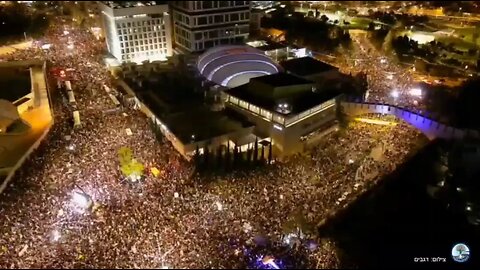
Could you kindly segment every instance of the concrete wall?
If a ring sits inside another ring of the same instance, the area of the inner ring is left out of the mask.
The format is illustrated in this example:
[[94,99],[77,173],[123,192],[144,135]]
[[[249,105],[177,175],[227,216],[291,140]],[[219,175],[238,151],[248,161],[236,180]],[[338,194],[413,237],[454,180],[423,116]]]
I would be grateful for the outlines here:
[[30,155],[38,148],[45,138],[46,136],[49,132],[53,124],[53,120],[52,123],[48,128],[46,128],[42,134],[37,140],[25,153],[20,159],[13,167],[9,168],[8,167],[9,172],[6,178],[3,182],[0,187],[0,195],[4,191],[8,184],[12,179],[15,175],[16,171],[22,166]]
[[34,106],[34,94],[31,92],[25,96],[19,99],[19,100],[24,98],[28,98],[28,100],[17,106],[18,113],[21,115],[22,114],[27,111],[32,107]]
[[281,152],[281,156],[289,155],[304,151],[306,143],[301,141],[300,137],[314,131],[329,121],[335,119],[336,115],[336,106],[333,106],[323,111],[317,112],[317,113],[290,126],[286,127],[282,125],[271,122],[243,108],[227,103],[228,106],[246,117],[255,124],[255,134],[267,136],[271,138],[275,153]]
[[348,102],[341,102],[341,105],[343,112],[350,116],[353,116],[371,113],[377,113],[393,115],[403,120],[416,128],[424,134],[431,140],[436,138],[447,139],[461,139],[467,136],[479,137],[479,131],[460,129],[445,125],[436,121],[416,113],[397,107],[391,105]]
[[275,130],[283,134],[283,139],[284,149],[283,155],[289,155],[301,152],[303,152],[305,148],[305,143],[300,140],[301,137],[310,133],[318,129],[326,123],[331,121],[336,118],[336,106],[333,106],[325,110],[317,113],[291,126],[285,128],[283,131]]
[[118,82],[128,94],[135,97],[136,107],[159,126],[162,133],[172,144],[175,149],[185,158],[190,161],[191,157],[189,154],[196,150],[197,146],[201,149],[207,145],[212,149],[221,145],[227,145],[228,140],[233,140],[233,138],[240,138],[252,133],[254,128],[253,126],[248,128],[244,128],[238,131],[233,132],[212,138],[208,140],[200,141],[188,144],[183,144],[168,128],[148,107],[137,98],[134,91],[122,80]]

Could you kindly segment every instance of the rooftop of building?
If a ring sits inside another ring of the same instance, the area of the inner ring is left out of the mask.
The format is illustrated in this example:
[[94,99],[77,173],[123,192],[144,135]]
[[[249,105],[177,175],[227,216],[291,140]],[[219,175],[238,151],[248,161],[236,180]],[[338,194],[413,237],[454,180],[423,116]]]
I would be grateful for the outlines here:
[[114,9],[127,8],[143,6],[148,6],[163,5],[168,3],[165,1],[100,1],[104,4]]
[[211,111],[209,108],[202,106],[194,108],[178,113],[169,115],[161,119],[173,134],[184,144],[188,144],[194,141],[203,141],[220,136],[237,132],[250,127],[255,126],[245,118],[232,110],[228,109],[219,112]]
[[308,56],[306,57],[297,58],[281,62],[281,66],[287,71],[299,76],[307,76],[324,72],[332,70],[338,70],[338,68]]
[[[276,95],[263,95],[255,88],[255,84],[250,83],[228,90],[227,94],[236,97],[249,103],[265,109],[271,112],[275,112],[279,104],[288,104],[290,108],[289,113],[281,113],[284,115],[294,115],[300,113],[323,103],[336,97],[341,94],[340,90],[335,87],[318,89],[314,91],[310,88],[307,87],[299,91],[296,89],[284,88],[277,91],[282,92]],[[273,75],[259,77],[251,80],[261,79],[265,81],[276,83],[274,79],[275,77],[280,78],[277,73]],[[291,75],[287,75],[288,78],[297,77],[300,85],[310,81]],[[291,80],[289,85],[294,86],[295,79]]]
[[[137,96],[168,128],[183,144],[188,144],[192,142],[192,135],[194,135],[194,141],[203,141],[208,139],[235,132],[254,126],[246,118],[231,110],[224,110],[219,112],[211,111],[204,103],[203,95],[194,89],[196,88],[194,78],[181,71],[173,67],[162,72],[151,72],[148,76],[140,74],[135,78],[130,77],[124,79],[125,83],[136,92]],[[143,86],[138,85],[139,80],[143,80]]]
[[282,72],[280,73],[279,73],[263,76],[258,77],[250,79],[250,82],[260,82],[268,85],[272,87],[281,87],[294,85],[309,84],[313,84],[313,82],[309,80],[286,73]]
[[31,92],[31,84],[30,71],[28,67],[22,66],[2,66],[0,69],[0,99],[4,99],[9,101],[14,102],[19,99]]

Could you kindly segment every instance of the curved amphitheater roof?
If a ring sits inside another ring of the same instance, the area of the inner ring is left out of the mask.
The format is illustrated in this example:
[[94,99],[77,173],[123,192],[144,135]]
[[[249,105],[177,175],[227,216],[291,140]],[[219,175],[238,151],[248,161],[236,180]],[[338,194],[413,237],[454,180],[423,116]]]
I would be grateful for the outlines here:
[[249,82],[250,78],[277,73],[280,71],[280,67],[262,51],[249,46],[225,45],[227,46],[219,46],[209,49],[200,56],[197,61],[197,67],[200,73],[208,80],[229,88],[235,87]]

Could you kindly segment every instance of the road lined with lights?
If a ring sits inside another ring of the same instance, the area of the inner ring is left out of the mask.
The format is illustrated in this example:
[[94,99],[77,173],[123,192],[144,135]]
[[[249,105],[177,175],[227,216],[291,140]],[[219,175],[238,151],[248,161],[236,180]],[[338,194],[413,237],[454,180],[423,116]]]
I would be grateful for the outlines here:
[[346,49],[340,48],[339,55],[335,59],[335,64],[342,72],[355,74],[359,72],[363,72],[367,74],[368,86],[368,90],[366,98],[366,102],[375,102],[395,105],[409,109],[420,113],[424,111],[425,107],[422,100],[424,94],[415,81],[409,70],[394,62],[395,61],[386,57],[375,48],[368,39],[366,35],[360,34],[352,34],[352,48]]

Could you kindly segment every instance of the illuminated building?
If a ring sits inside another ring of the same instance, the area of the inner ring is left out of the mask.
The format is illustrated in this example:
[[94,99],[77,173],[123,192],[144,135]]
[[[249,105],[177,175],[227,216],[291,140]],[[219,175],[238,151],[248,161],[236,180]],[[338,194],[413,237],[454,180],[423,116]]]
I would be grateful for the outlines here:
[[183,52],[197,52],[205,50],[218,45],[233,44],[242,44],[249,34],[250,6],[250,1],[172,1],[174,32],[174,37],[176,49]]
[[8,128],[16,121],[20,119],[19,114],[16,107],[11,103],[8,101],[1,99],[0,100],[0,134],[4,134],[7,133]]
[[311,142],[334,130],[336,116],[337,98],[341,93],[333,88],[316,89],[315,82],[283,72],[275,74],[252,78],[249,83],[225,91],[225,98],[227,106],[247,117],[249,121],[255,123],[255,134],[260,137],[270,138],[275,150],[281,155],[288,155],[304,151]]
[[262,40],[256,40],[245,43],[248,45],[264,52],[268,56],[276,62],[278,62],[308,56],[306,55],[311,55],[311,52],[305,48],[298,47],[294,45],[285,45],[285,44]]
[[172,55],[171,26],[171,20],[167,4],[155,4],[155,1],[129,2],[110,2],[99,2],[102,15],[102,19],[108,50],[119,62],[133,62],[140,63],[146,60],[154,61],[163,60]]

